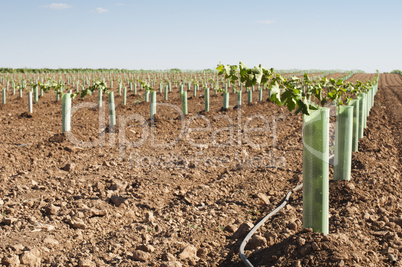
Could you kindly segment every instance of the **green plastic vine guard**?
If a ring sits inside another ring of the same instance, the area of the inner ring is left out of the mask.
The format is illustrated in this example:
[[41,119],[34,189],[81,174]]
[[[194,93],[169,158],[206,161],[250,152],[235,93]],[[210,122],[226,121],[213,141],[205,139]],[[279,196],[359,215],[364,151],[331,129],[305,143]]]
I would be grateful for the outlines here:
[[152,91],[151,93],[150,91],[150,119],[153,120],[154,120],[154,119],[156,112],[156,91]]
[[23,90],[21,89],[19,89],[19,98],[22,98],[23,94]]
[[253,90],[251,89],[252,90],[248,90],[248,104],[252,103],[252,94]]
[[368,93],[363,93],[364,101],[364,130],[367,126],[367,120],[369,113],[369,108],[368,97]]
[[371,109],[374,105],[374,95],[375,97],[374,87],[370,90],[371,92]]
[[261,102],[263,98],[263,93],[262,95],[263,91],[261,87],[259,90],[259,102]]
[[182,111],[184,115],[187,115],[188,113],[187,98],[187,91],[183,91],[181,95],[182,101]]
[[123,105],[126,105],[127,95],[127,87],[124,87],[123,92]]
[[137,92],[137,85],[138,84],[134,83],[134,93],[136,96]]
[[242,97],[242,91],[240,90],[238,91],[237,92],[237,107],[241,107]]
[[365,103],[364,101],[364,97],[365,96],[361,95],[357,97],[357,98],[359,102],[359,125],[358,134],[359,138],[363,138],[364,134],[364,112],[365,108],[364,107]]
[[353,128],[352,147],[352,151],[357,152],[358,150],[359,129],[359,113],[360,109],[359,104],[359,99],[355,99],[350,101],[349,105],[354,107],[353,110]]
[[2,89],[2,104],[6,104],[6,89]]
[[210,107],[208,106],[210,106],[210,102],[209,97],[210,99],[210,93],[209,88],[205,88],[204,90],[204,94],[205,110],[207,112],[209,112]]
[[168,100],[168,96],[169,88],[167,84],[165,87],[164,96],[164,100]]
[[114,93],[112,92],[108,92],[109,111],[109,116],[110,126],[113,127],[116,125],[115,105],[114,100]]
[[149,102],[149,99],[150,91],[146,90],[145,93],[144,97],[145,99],[144,98],[145,102]]
[[38,102],[39,98],[38,100],[38,89],[36,86],[34,89],[34,101],[37,102]]
[[62,97],[62,132],[69,132],[71,129],[71,97],[70,93],[64,93]]
[[338,106],[337,109],[336,123],[335,136],[335,145],[334,168],[334,180],[350,180],[351,173],[352,153],[353,122],[353,114],[354,106]]
[[121,95],[122,91],[122,86],[123,85],[119,84],[118,92],[119,96]]
[[102,101],[103,91],[100,89],[98,89],[98,107],[102,107]]
[[369,92],[370,92],[370,111],[373,106],[373,99],[374,95],[373,88],[371,88]]
[[224,92],[223,95],[223,109],[228,109],[229,107],[229,92]]
[[321,232],[328,235],[329,227],[329,175],[329,108],[322,108],[318,110],[310,111],[310,115],[303,115],[303,228],[312,228],[314,232]]

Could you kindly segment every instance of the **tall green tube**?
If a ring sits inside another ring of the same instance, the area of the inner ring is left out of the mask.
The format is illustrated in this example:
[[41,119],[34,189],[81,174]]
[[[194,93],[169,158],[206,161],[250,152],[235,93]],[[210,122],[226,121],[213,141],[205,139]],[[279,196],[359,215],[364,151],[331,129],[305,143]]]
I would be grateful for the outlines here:
[[113,127],[116,125],[115,105],[114,100],[114,93],[112,92],[108,92],[109,111],[109,116],[110,126]]
[[134,93],[136,96],[137,92],[137,86],[135,82],[133,86],[134,86]]
[[6,104],[6,89],[2,89],[2,104]]
[[151,91],[150,94],[150,119],[153,120],[154,120],[154,119],[156,112],[156,91]]
[[363,93],[364,101],[364,130],[367,126],[367,120],[369,112],[368,111],[369,107],[368,100],[368,95],[367,93]]
[[229,107],[229,92],[224,92],[223,95],[223,109],[228,109]]
[[351,173],[352,153],[353,121],[353,114],[354,106],[339,106],[337,109],[336,125],[335,134],[335,145],[334,168],[334,180],[350,180]]
[[261,102],[263,97],[263,93],[262,95],[263,91],[261,87],[259,90],[259,102]]
[[168,100],[168,97],[169,87],[167,84],[165,87],[164,96],[164,100]]
[[123,105],[126,105],[127,93],[127,87],[124,87],[123,92]]
[[28,111],[29,113],[33,113],[33,106],[32,91],[29,91],[28,94]]
[[364,104],[365,104],[364,100],[364,96],[362,95],[358,97],[357,98],[359,102],[359,125],[358,134],[359,138],[363,138],[364,134]]
[[122,94],[122,84],[119,84],[118,92],[119,96]]
[[100,89],[98,89],[98,107],[102,107],[102,101],[103,91]]
[[19,89],[19,97],[22,98],[23,94],[23,90],[21,89]]
[[238,91],[237,92],[237,107],[241,107],[242,97],[242,91],[240,90]]
[[210,93],[209,88],[205,88],[204,90],[204,94],[205,110],[207,112],[209,112],[209,99]]
[[33,91],[34,93],[34,101],[37,102],[38,102],[39,98],[38,100],[38,89],[36,86]]
[[374,91],[374,87],[370,90],[371,96],[371,109],[374,105],[374,94],[375,96]]
[[352,147],[352,151],[358,151],[358,147],[359,131],[359,99],[355,99],[350,101],[349,105],[354,107],[353,110],[353,128]]
[[6,104],[6,89],[2,89],[2,104]]
[[184,115],[187,115],[188,113],[187,96],[187,91],[183,91],[181,95],[182,101],[182,111]]
[[149,102],[149,98],[150,92],[151,91],[147,90],[146,89],[144,97],[146,102]]
[[310,111],[311,115],[304,115],[303,120],[303,228],[312,228],[314,232],[321,232],[328,235],[329,227],[329,166],[329,108],[322,108],[318,110]]
[[250,90],[249,88],[248,93],[248,104],[252,103],[252,94],[253,90],[252,89]]
[[71,129],[71,97],[70,93],[64,93],[62,97],[62,132],[69,132]]

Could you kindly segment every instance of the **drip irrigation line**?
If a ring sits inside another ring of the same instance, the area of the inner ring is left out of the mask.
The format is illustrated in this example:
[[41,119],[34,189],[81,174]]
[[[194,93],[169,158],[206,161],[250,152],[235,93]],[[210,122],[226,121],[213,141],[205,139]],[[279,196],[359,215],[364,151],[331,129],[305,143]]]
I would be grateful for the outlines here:
[[[248,242],[253,235],[266,221],[277,213],[283,208],[284,208],[289,201],[291,194],[299,190],[303,187],[303,183],[301,183],[294,188],[290,191],[288,193],[282,202],[278,207],[263,218],[259,223],[255,225],[252,229],[247,235],[242,242],[239,250],[240,256],[245,265],[249,267],[254,267],[250,261],[247,258],[244,253],[244,250]],[[330,156],[329,155],[329,159],[333,158],[334,154]]]

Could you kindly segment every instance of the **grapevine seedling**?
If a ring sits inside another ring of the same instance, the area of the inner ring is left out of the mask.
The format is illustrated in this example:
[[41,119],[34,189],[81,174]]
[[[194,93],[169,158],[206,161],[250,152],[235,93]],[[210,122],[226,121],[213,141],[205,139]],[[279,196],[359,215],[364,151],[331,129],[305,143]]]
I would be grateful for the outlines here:
[[107,93],[110,89],[110,87],[109,89],[104,81],[95,81],[92,86],[90,86],[87,88],[81,91],[81,98],[83,98],[91,92],[92,93],[96,90],[101,90],[103,94],[104,93]]

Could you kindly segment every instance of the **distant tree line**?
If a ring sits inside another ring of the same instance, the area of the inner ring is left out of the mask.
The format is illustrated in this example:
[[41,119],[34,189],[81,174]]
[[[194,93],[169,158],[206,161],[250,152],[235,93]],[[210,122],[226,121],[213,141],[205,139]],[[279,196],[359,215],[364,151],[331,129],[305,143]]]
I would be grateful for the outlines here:
[[[114,69],[102,68],[97,69],[83,68],[59,68],[55,69],[47,68],[39,68],[41,69],[35,68],[0,68],[0,73],[61,73],[59,72],[66,73],[91,72],[110,72],[121,73],[125,72],[126,73],[131,72],[135,73],[152,72],[160,72],[162,71],[176,73],[181,73],[182,71],[181,69],[175,68],[167,70],[144,70],[142,69],[138,70],[118,69],[112,68]],[[207,70],[210,71],[212,70]]]
[[41,69],[33,68],[0,68],[0,73],[54,73],[63,72],[68,73],[89,72],[135,72],[131,70],[121,69],[110,69],[102,68],[98,69],[82,68],[59,68],[55,69],[47,68],[39,68]]
[[394,70],[390,73],[394,74],[398,74],[402,75],[402,71],[400,70]]

